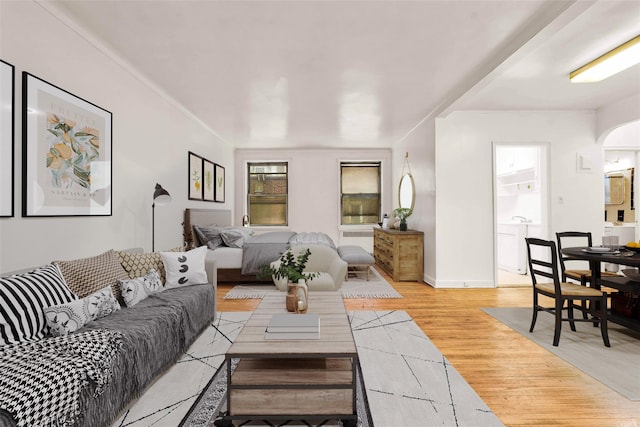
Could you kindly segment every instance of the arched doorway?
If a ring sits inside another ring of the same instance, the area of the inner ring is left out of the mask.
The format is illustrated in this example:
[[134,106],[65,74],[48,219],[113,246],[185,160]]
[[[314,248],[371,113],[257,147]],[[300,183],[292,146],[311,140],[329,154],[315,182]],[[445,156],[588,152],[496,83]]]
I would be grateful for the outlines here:
[[640,165],[640,120],[625,124],[614,129],[605,136],[602,143],[604,152],[603,157],[604,161],[603,165],[605,196],[612,180],[624,183],[620,191],[621,197],[605,197],[605,227],[603,235],[608,236],[613,235],[618,236],[619,244],[624,244],[631,240],[640,241],[640,217],[636,208],[638,203],[637,196],[640,185],[640,178],[638,169]]

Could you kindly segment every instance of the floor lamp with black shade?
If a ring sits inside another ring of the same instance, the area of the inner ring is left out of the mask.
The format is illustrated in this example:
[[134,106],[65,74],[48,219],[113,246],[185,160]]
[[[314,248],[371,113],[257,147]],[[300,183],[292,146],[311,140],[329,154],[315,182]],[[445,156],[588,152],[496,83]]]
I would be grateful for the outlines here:
[[156,203],[159,205],[163,205],[168,204],[171,200],[171,196],[160,184],[156,183],[155,190],[153,194],[152,215],[152,252],[156,251],[155,250],[155,209]]

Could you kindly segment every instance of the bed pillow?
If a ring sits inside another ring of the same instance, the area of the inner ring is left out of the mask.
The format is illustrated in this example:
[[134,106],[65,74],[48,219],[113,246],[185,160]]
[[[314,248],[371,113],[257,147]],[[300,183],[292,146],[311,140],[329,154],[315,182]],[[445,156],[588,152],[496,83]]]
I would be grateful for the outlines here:
[[193,228],[201,245],[206,245],[210,249],[214,250],[219,247],[224,246],[224,243],[220,234],[223,228],[215,225],[209,226],[202,226],[194,225]]
[[205,267],[205,257],[208,249],[205,245],[200,247],[186,252],[160,252],[166,272],[166,287],[173,287],[186,285],[208,283]]
[[112,314],[120,310],[120,305],[114,297],[111,286],[108,286],[100,290],[81,299],[62,304],[44,308],[44,313],[47,325],[50,331],[53,336],[63,336],[76,331],[82,327],[90,321]]
[[242,248],[246,240],[251,237],[253,233],[252,230],[246,227],[229,227],[231,228],[226,228],[220,231],[220,236],[225,245],[226,246],[234,248]]
[[113,293],[116,298],[120,298],[120,291],[117,285],[117,279],[127,279],[128,275],[120,262],[118,255],[115,250],[110,250],[102,254],[92,257],[67,261],[53,261],[59,266],[62,273],[68,286],[78,297],[83,298],[108,286],[112,288]]
[[41,339],[45,337],[47,328],[44,313],[44,308],[50,306],[71,302],[77,299],[76,295],[68,288],[58,266],[51,264],[28,273],[0,278],[0,345],[12,344],[24,341],[32,341]]
[[121,289],[122,297],[127,307],[131,307],[155,293],[161,292],[164,288],[160,276],[156,270],[152,268],[149,273],[144,276],[133,279],[123,280],[119,280],[118,283]]

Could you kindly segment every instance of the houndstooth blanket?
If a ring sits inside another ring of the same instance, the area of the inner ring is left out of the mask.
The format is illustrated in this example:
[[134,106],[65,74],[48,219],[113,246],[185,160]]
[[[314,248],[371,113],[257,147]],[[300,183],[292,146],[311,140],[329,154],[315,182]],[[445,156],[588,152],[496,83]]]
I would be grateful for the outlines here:
[[95,385],[94,396],[100,395],[111,376],[112,361],[117,354],[122,343],[122,333],[115,331],[98,329],[32,342],[25,342],[0,348],[0,408],[13,415],[19,427],[40,425],[59,426],[69,426],[75,423],[80,412],[79,399],[81,390],[91,384]]

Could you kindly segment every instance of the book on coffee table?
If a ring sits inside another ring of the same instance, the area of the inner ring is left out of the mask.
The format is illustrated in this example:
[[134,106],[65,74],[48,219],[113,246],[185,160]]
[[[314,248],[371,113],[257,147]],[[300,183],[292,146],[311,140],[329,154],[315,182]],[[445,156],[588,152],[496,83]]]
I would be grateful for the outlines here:
[[274,314],[269,322],[266,331],[269,332],[319,332],[320,328],[320,318],[318,314],[308,313],[303,314]]
[[283,340],[292,339],[319,339],[320,335],[320,315],[309,313],[303,314],[277,314],[273,315],[265,331],[265,339]]
[[265,332],[265,340],[305,340],[320,339],[320,332]]

